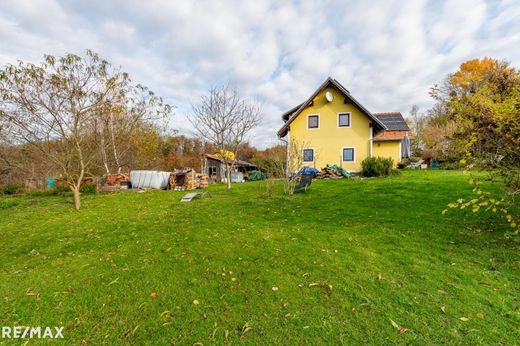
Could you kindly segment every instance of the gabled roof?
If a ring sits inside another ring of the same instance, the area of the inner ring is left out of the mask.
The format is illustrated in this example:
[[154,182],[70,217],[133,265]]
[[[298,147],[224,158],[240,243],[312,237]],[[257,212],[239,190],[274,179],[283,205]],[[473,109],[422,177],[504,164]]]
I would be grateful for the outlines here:
[[383,112],[381,113],[373,113],[387,128],[387,130],[394,131],[409,131],[410,129],[404,119],[400,112]]
[[303,104],[304,103],[301,103],[299,104],[283,114],[282,113],[282,118],[284,121],[284,122],[288,121],[288,120],[292,114],[298,110]]
[[282,117],[286,122],[282,127],[277,133],[280,138],[286,135],[290,125],[294,120],[313,100],[321,91],[330,85],[336,88],[340,92],[354,104],[368,117],[373,121],[375,126],[381,129],[386,130],[387,128],[385,124],[379,119],[371,113],[352,96],[349,91],[336,80],[330,77],[328,77],[322,84],[306,101],[283,114]]

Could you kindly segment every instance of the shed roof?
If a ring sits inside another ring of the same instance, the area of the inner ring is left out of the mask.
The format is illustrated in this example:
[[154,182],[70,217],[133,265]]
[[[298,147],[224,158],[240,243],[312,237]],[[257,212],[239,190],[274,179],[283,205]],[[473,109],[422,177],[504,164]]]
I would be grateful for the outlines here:
[[[252,168],[256,168],[256,166],[255,164],[237,159],[234,161],[235,165],[235,166],[248,167]],[[212,159],[218,161],[223,162],[223,158],[221,156],[217,155],[209,154],[205,154],[206,158]],[[228,159],[228,163],[232,163],[232,159]]]

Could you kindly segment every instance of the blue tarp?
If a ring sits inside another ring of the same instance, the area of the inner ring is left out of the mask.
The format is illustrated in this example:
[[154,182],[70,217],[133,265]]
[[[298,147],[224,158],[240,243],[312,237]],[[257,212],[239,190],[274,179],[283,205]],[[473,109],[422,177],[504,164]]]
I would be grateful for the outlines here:
[[298,173],[299,174],[311,174],[313,178],[315,178],[317,174],[318,172],[319,174],[319,170],[316,169],[311,167],[305,166],[303,167],[302,167]]

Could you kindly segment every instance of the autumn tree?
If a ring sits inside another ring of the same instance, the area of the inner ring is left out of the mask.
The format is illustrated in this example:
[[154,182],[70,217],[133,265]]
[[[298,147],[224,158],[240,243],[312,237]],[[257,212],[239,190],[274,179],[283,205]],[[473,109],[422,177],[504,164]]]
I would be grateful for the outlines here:
[[520,192],[520,71],[512,67],[508,63],[488,58],[471,60],[462,64],[457,72],[449,76],[442,87],[435,87],[432,93],[437,102],[438,118],[454,125],[453,130],[447,138],[461,150],[464,156],[461,162],[466,165],[468,171],[477,166],[491,172],[489,176],[504,184],[507,196],[498,199],[490,197],[490,193],[483,190],[476,176],[471,176],[470,182],[475,185],[474,191],[478,196],[468,201],[462,199],[450,205],[452,207],[471,207],[474,213],[482,209],[505,213],[512,227],[518,232],[518,224],[509,212],[508,204],[517,203],[516,197]]
[[[142,112],[144,108],[139,106],[142,99],[135,97],[136,88],[130,82],[128,75],[112,68],[108,62],[89,50],[84,57],[72,54],[59,57],[45,54],[43,63],[37,65],[25,62],[7,65],[0,73],[0,128],[8,128],[6,139],[11,146],[27,145],[38,151],[44,159],[56,166],[74,194],[74,208],[79,209],[81,205],[80,190],[83,179],[99,156],[99,143],[94,140],[97,126],[109,108],[112,112],[115,107],[125,106],[125,113],[128,109]],[[154,111],[169,113],[171,108],[149,93],[148,104],[152,103]]]
[[192,112],[189,119],[199,137],[212,144],[215,148],[225,166],[227,187],[231,189],[231,173],[241,146],[246,140],[250,131],[260,123],[260,105],[246,100],[241,97],[237,89],[225,86],[211,88],[209,94],[202,96],[200,103],[193,106]]
[[138,84],[133,84],[127,74],[123,72],[120,76],[121,80],[119,84],[119,97],[108,103],[102,108],[96,120],[97,137],[99,142],[101,155],[106,172],[121,172],[124,167],[128,168],[135,154],[136,150],[140,150],[140,146],[147,143],[139,143],[136,147],[136,142],[140,142],[140,138],[153,135],[149,132],[156,132],[156,125],[166,129],[172,113],[172,107],[164,102],[162,98],[157,96],[145,86]]

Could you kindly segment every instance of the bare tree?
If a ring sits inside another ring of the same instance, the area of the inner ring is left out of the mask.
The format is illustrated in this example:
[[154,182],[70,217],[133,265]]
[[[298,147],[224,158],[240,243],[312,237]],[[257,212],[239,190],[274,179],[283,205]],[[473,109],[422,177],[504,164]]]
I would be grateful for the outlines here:
[[[7,65],[0,73],[0,127],[9,127],[9,144],[14,145],[28,144],[39,151],[45,159],[57,166],[62,176],[74,194],[74,204],[76,209],[80,208],[80,188],[83,180],[94,160],[99,157],[99,146],[94,139],[100,117],[108,109],[112,109],[114,105],[129,104],[136,102],[129,98],[125,99],[132,88],[127,74],[112,69],[109,63],[90,50],[84,58],[71,53],[59,58],[47,54],[42,65],[20,62],[16,65]],[[159,104],[163,103],[159,100],[155,100]]]
[[237,90],[228,86],[210,88],[209,95],[202,96],[201,101],[198,105],[194,105],[189,119],[199,136],[213,145],[218,150],[218,154],[225,166],[226,173],[227,187],[231,189],[231,173],[234,166],[240,145],[246,140],[246,137],[253,128],[259,124],[260,120],[260,106],[255,103],[249,102],[242,98]]
[[[270,190],[272,190],[275,180],[282,180],[284,185],[284,193],[288,195],[294,194],[295,189],[299,182],[299,177],[295,174],[304,166],[303,155],[304,148],[309,147],[309,143],[293,139],[290,141],[280,140],[284,144],[273,148],[276,150],[269,150],[269,156],[262,160],[263,166],[262,168],[268,176],[267,187],[267,195],[270,195]],[[317,161],[317,154],[315,151],[314,156],[314,160]]]

